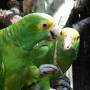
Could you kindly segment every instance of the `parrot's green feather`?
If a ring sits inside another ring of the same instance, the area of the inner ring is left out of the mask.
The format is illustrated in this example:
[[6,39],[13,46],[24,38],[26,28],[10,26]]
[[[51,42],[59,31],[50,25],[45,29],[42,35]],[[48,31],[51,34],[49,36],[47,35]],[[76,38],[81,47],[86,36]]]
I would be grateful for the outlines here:
[[[40,74],[39,67],[41,64],[53,64],[53,54],[54,48],[53,50],[54,45],[53,40],[49,41],[43,41],[47,36],[48,32],[50,32],[51,28],[54,27],[55,23],[54,19],[48,15],[47,14],[37,13],[32,13],[34,14],[30,14],[24,17],[16,23],[4,29],[0,30],[0,90],[21,90],[24,86],[25,85],[30,85],[37,82],[40,78]],[[73,61],[77,56],[79,43],[77,40],[72,42],[72,47],[70,50],[64,51],[62,45],[63,40],[61,36],[62,36],[61,34],[60,39],[58,39],[57,52],[57,61],[58,65],[64,73],[70,66]],[[47,90],[42,84],[44,83],[49,84],[49,78],[50,77],[54,78],[54,75],[55,75],[56,78],[58,74],[53,74],[53,75],[47,76],[46,76],[41,80],[40,85],[44,88],[41,90]],[[49,85],[48,84],[48,89],[49,87]],[[45,79],[45,83],[44,81]]]
[[[12,44],[12,42],[16,45],[21,47],[22,45],[22,48],[29,49],[39,41],[43,39],[45,36],[46,38],[47,33],[51,30],[49,30],[52,25],[54,21],[50,22],[49,21],[48,19],[42,16],[42,18],[40,15],[36,14],[31,14],[26,16],[25,16],[20,20],[16,23],[12,25],[11,25],[8,27],[0,31],[0,34],[2,39],[3,36],[4,43],[7,44],[11,42]],[[45,24],[43,23],[48,24],[49,24],[49,27],[48,28],[44,30],[44,27],[43,29],[42,24]],[[3,35],[1,35],[2,34],[3,32]]]
[[[62,34],[63,30],[62,31],[59,40],[58,38],[57,49],[57,62],[58,66],[63,74],[68,70],[71,65],[72,64],[74,60],[76,60],[78,54],[79,46],[80,38],[78,38],[79,34],[77,31],[73,30],[70,29],[70,28],[65,28],[65,31],[67,31],[67,29],[69,29],[69,30],[66,34],[69,32],[71,33],[72,32],[72,38],[75,36],[75,40],[73,42],[73,38],[71,44],[72,44],[70,48],[71,49],[65,50],[64,51],[63,45],[64,39],[61,37],[65,34]],[[30,54],[33,60],[33,63],[37,66],[39,67],[41,64],[53,64],[53,56],[54,44],[53,40],[49,40],[51,41],[43,41],[39,43],[37,43],[39,44],[35,46],[32,51],[31,54]],[[49,75],[52,77],[49,77],[53,80],[57,78],[58,78],[58,76],[62,75],[62,73],[58,72],[60,73]],[[46,82],[48,82],[48,80],[43,80]],[[78,33],[75,35],[74,34],[76,32]],[[74,32],[71,31],[76,31]],[[66,37],[65,35],[64,38]],[[41,80],[40,82],[42,82]]]
[[[10,27],[5,28],[1,30],[0,31],[0,90],[21,90],[22,87],[26,84],[30,85],[31,84],[37,81],[39,77],[39,71],[37,67],[33,63],[30,56],[30,53],[34,46],[36,44],[42,40],[43,40],[47,37],[48,33],[51,29],[51,27],[53,27],[55,22],[53,18],[50,16],[46,14],[38,13],[33,13],[26,16],[25,16],[20,20],[14,24],[9,26]],[[45,24],[48,27],[44,27]]]
[[42,78],[41,79],[39,85],[41,86],[41,90],[50,90],[50,83],[49,78],[50,77],[46,76]]

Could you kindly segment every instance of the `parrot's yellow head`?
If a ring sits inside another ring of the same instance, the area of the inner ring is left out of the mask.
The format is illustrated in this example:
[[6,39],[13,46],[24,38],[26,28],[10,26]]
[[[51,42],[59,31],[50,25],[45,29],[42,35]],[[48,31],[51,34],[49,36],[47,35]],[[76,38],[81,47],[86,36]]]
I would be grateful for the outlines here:
[[71,48],[75,48],[75,45],[76,47],[80,39],[80,35],[79,35],[78,31],[74,30],[76,29],[70,28],[66,27],[68,28],[63,28],[60,34],[62,39],[62,46],[64,50],[69,50]]
[[[20,34],[18,35],[21,37],[23,38],[21,38],[23,43],[26,44],[23,46],[29,48],[30,51],[30,48],[37,44],[38,43],[43,40],[46,40],[48,38],[48,34],[52,36],[53,39],[55,39],[59,36],[61,31],[58,24],[57,23],[53,17],[47,14],[43,13],[31,13],[25,16],[19,21],[18,22],[17,24],[16,22],[16,26],[19,26],[20,30],[19,31]],[[21,40],[20,41],[21,43]]]
[[33,21],[32,19],[33,25],[34,27],[32,28],[37,28],[34,30],[37,30],[39,32],[49,32],[49,33],[52,37],[53,38],[57,38],[59,35],[61,31],[59,25],[58,24],[53,17],[47,14],[43,13],[32,13],[32,15]]
[[38,22],[37,27],[40,29],[38,30],[42,30],[41,31],[46,29],[50,31],[51,27],[55,25],[55,19],[49,15],[44,13],[37,13],[40,18],[41,16],[41,19],[39,23]]

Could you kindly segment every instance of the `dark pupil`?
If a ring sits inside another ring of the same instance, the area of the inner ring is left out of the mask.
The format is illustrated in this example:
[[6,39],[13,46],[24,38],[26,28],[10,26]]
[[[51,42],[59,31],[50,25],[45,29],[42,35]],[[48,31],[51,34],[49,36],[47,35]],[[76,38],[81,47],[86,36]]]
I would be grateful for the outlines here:
[[81,38],[79,37],[78,35],[77,39]]
[[62,35],[62,31],[60,34]]
[[46,29],[48,28],[48,25],[47,24],[43,24],[43,28]]

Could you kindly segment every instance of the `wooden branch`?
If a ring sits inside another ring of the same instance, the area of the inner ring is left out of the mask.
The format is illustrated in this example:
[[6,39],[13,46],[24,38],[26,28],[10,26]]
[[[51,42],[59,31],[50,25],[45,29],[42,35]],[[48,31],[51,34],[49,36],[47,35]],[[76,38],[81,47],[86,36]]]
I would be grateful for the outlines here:
[[[21,16],[16,13],[15,13],[16,11],[19,11],[16,9],[14,10],[14,8],[10,10],[3,10],[2,9],[0,10],[0,23],[4,24],[4,25],[8,25],[16,22],[17,20],[21,19]],[[15,11],[15,12],[14,11]]]

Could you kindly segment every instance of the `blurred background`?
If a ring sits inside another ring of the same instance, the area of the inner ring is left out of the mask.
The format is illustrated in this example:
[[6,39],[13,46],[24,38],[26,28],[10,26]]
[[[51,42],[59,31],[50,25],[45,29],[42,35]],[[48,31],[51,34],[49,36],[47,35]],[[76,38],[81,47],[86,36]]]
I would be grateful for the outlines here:
[[[0,28],[3,28],[8,26],[9,25],[14,23],[25,15],[29,13],[38,12],[43,12],[47,13],[51,15],[60,23],[61,27],[61,28],[66,27],[72,27],[73,24],[84,19],[88,17],[90,17],[90,0],[0,0]],[[90,69],[89,71],[90,65],[90,27],[89,28],[84,30],[80,33],[81,37],[79,38],[81,38],[79,54],[77,59],[67,72],[66,74],[69,78],[71,82],[71,86],[73,89],[74,90],[90,90]],[[90,26],[89,24],[88,25]]]

